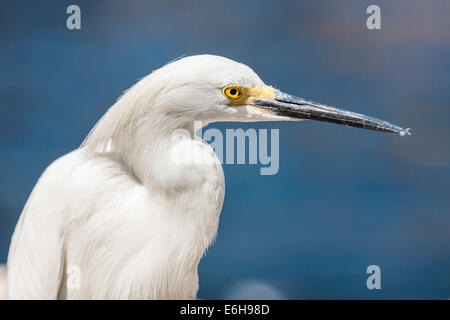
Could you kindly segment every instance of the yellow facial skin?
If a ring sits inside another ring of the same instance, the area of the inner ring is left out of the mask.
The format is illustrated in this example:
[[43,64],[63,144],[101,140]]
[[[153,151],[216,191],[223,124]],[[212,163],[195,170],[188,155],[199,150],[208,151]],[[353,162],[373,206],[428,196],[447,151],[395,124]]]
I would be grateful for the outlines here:
[[229,99],[232,106],[251,105],[253,100],[270,100],[275,98],[275,91],[272,87],[268,86],[258,87],[241,87],[237,85],[231,85],[222,89],[222,93]]

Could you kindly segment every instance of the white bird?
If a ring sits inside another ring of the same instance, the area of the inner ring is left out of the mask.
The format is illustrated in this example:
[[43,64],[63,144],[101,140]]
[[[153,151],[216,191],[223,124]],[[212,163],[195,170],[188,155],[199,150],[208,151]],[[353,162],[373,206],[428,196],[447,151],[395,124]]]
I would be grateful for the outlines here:
[[[407,130],[383,121],[304,100],[281,92],[266,84],[247,66],[219,56],[201,55],[183,58],[156,70],[129,89],[102,117],[79,148],[53,162],[40,177],[24,208],[14,233],[8,257],[7,290],[8,298],[17,299],[195,299],[198,288],[197,267],[202,256],[216,235],[225,190],[223,170],[213,151],[207,143],[194,138],[193,122],[200,119],[204,125],[217,121],[271,121],[311,119],[382,131],[406,134]],[[175,161],[171,154],[184,154],[193,151],[201,157],[215,160],[208,163],[198,164]],[[172,135],[177,128],[191,131],[191,138],[173,140]],[[76,275],[78,280],[70,284]]]

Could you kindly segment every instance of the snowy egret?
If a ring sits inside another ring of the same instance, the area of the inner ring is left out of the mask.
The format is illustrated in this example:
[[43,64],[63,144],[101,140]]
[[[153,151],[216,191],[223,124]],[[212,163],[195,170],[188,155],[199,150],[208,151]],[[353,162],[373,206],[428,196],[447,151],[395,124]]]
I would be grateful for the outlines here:
[[105,113],[79,148],[53,162],[42,175],[27,201],[13,235],[8,258],[7,288],[8,298],[17,299],[195,299],[198,288],[198,264],[203,254],[215,237],[224,196],[224,177],[220,162],[204,164],[175,163],[169,156],[171,150],[196,152],[203,156],[215,158],[214,152],[205,142],[195,139],[179,142],[170,138],[175,129],[182,128],[193,131],[193,121],[200,120],[205,124],[216,121],[270,121],[310,119],[387,132],[407,134],[407,130],[384,121],[312,102],[286,94],[267,85],[247,66],[219,56],[201,55],[180,59],[155,71],[135,84]]

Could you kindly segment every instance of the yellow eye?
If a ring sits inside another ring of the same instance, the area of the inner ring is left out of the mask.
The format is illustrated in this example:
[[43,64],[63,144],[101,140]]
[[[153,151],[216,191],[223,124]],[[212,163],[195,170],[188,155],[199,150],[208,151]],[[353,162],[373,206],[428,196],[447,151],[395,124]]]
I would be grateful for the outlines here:
[[226,87],[223,89],[223,94],[228,98],[232,100],[234,100],[240,98],[242,95],[242,90],[239,86],[235,85],[231,85]]

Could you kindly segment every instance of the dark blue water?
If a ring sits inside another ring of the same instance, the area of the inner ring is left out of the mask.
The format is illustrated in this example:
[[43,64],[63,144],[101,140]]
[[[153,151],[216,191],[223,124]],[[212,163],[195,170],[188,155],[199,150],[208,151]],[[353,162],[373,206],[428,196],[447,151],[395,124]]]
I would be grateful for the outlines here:
[[[193,5],[183,1],[76,1],[82,12],[82,30],[69,32],[66,27],[66,8],[72,1],[1,1],[0,13],[0,263],[6,262],[10,237],[23,206],[40,174],[53,160],[77,147],[98,119],[120,94],[139,78],[178,56],[205,53],[219,54],[245,63],[254,69],[266,83],[298,96],[372,115],[412,129],[413,136],[403,137],[322,123],[212,124],[213,128],[280,128],[280,170],[276,176],[261,176],[257,165],[224,165],[227,187],[218,238],[200,265],[200,298],[271,296],[262,289],[286,298],[450,298],[450,217],[449,213],[450,139],[450,3],[446,1],[378,1],[382,15],[382,30],[369,31],[365,24],[368,1],[349,1],[343,2],[331,1],[245,1],[200,1]],[[366,267],[372,264],[380,265],[382,289],[369,291],[366,286]],[[238,289],[241,283],[247,290]]]

